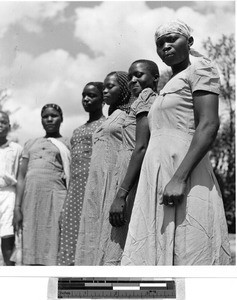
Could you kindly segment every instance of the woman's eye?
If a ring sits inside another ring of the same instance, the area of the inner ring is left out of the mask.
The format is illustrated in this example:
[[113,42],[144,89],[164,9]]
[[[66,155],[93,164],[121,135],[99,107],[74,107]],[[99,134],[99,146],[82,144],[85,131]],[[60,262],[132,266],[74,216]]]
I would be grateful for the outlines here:
[[128,75],[128,81],[131,81],[133,77],[133,76],[137,78],[138,78],[142,77],[143,73],[137,72],[135,73],[134,73],[130,75]]
[[162,41],[163,42],[159,41],[161,42],[157,42],[156,46],[157,44],[157,48],[161,48],[163,46],[164,42]]
[[170,37],[170,42],[175,42],[176,38],[174,37]]
[[142,73],[139,72],[134,75],[138,78],[142,77],[143,73]]

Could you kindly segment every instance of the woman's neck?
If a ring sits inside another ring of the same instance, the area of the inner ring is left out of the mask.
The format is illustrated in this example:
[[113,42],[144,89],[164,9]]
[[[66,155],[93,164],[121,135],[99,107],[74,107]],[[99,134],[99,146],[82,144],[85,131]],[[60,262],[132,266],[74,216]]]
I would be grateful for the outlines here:
[[61,132],[57,132],[55,133],[46,133],[45,138],[58,138],[62,137],[60,133]]
[[88,123],[95,121],[99,119],[103,116],[103,114],[102,110],[98,110],[100,111],[90,112],[89,114],[89,118]]
[[172,68],[173,75],[172,77],[179,73],[180,72],[186,69],[190,64],[189,55],[185,60],[178,64],[174,65],[170,68]]
[[0,137],[0,146],[1,146],[7,143],[8,141],[6,136],[2,137]]

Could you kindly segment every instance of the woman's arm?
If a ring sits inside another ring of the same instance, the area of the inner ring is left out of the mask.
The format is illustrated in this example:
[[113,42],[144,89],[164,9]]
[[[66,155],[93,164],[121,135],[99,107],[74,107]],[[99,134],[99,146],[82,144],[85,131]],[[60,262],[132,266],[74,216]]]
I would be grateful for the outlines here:
[[192,171],[210,149],[210,148],[216,137],[219,128],[218,105],[218,96],[219,95],[204,91],[197,91],[193,93],[194,105],[194,116],[195,120],[196,128],[193,138],[188,151],[186,155],[170,181],[166,186],[164,191],[163,198],[163,204],[168,205],[175,205],[182,201],[184,194],[187,180],[189,176]]
[[22,228],[22,222],[23,218],[21,209],[21,205],[24,191],[25,185],[25,178],[28,166],[28,158],[23,158],[19,168],[17,179],[16,192],[16,198],[14,211],[13,224],[14,228],[18,235],[20,229]]
[[142,163],[148,144],[150,136],[149,126],[148,125],[147,112],[143,112],[138,115],[136,121],[136,144],[132,154],[130,162],[124,179],[111,206],[110,211],[110,222],[112,226],[118,227],[124,225],[126,221],[125,218],[125,210],[126,198],[129,192],[133,186],[139,176]]

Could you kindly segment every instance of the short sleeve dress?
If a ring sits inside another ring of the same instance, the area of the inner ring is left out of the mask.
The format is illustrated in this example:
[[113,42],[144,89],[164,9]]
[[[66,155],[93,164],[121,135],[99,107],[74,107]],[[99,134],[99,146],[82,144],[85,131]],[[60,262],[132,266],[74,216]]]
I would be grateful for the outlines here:
[[85,187],[89,172],[90,162],[92,151],[92,136],[94,132],[102,123],[105,119],[104,116],[94,122],[88,122],[74,130],[71,140],[71,153],[70,176],[70,182],[60,221],[60,235],[59,248],[58,265],[74,265],[75,253],[82,207],[84,196]]
[[[29,159],[22,204],[23,222],[23,265],[57,265],[58,242],[59,236],[59,228],[58,223],[59,217],[67,193],[65,178],[60,151],[52,142],[45,138],[37,138],[26,143],[21,157]],[[68,140],[64,138],[57,139],[70,148],[70,144]]]
[[219,77],[216,69],[210,61],[204,58],[193,58],[190,66],[172,78],[165,86],[151,108],[148,118],[151,135],[147,151],[143,162],[136,196],[121,265],[227,265],[230,261],[230,254],[227,227],[221,194],[207,154],[195,168],[188,179],[186,195],[181,205],[174,207],[165,206],[161,204],[163,192],[166,185],[170,180],[189,149],[195,130],[192,92],[202,90],[219,94]]
[[104,215],[108,239],[99,245],[104,251],[103,258],[97,263],[101,265],[120,265],[127,234],[128,224],[130,218],[137,187],[137,182],[128,194],[127,201],[128,205],[126,208],[126,218],[128,222],[123,227],[113,227],[109,222],[109,213],[110,207],[126,174],[128,167],[136,142],[136,118],[139,114],[144,112],[148,113],[157,95],[151,88],[146,88],[140,93],[139,97],[135,100],[131,106],[129,114],[126,117],[122,129],[122,142],[118,154],[114,177],[112,179],[111,188],[107,197],[107,210]]
[[112,182],[116,172],[116,168],[115,168],[118,156],[118,149],[120,149],[122,141],[122,126],[126,117],[126,112],[119,109],[117,109],[109,116],[95,132],[93,136],[93,141],[92,154],[89,174],[86,186],[82,210],[75,257],[75,265],[97,265],[103,260],[104,250],[105,249],[100,246],[108,240],[108,232],[106,218],[106,213],[108,210],[111,202],[108,203],[107,198],[109,192],[112,188]]

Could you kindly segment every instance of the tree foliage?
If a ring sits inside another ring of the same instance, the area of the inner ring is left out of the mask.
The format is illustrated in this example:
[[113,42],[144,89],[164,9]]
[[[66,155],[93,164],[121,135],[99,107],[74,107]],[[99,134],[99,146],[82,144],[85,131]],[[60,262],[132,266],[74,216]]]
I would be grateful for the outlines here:
[[233,34],[229,36],[225,35],[215,43],[213,43],[210,37],[203,43],[204,47],[207,51],[209,57],[216,62],[218,68],[220,73],[221,80],[220,97],[220,101],[224,102],[226,108],[221,117],[221,125],[215,142],[211,152],[211,159],[215,173],[217,178],[222,192],[229,232],[235,233],[235,40]]

